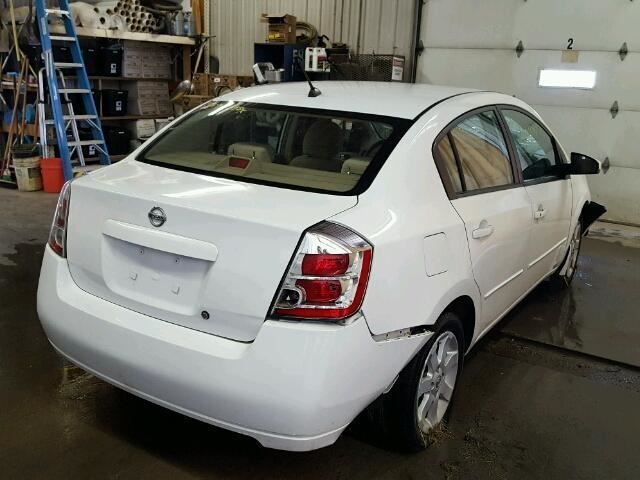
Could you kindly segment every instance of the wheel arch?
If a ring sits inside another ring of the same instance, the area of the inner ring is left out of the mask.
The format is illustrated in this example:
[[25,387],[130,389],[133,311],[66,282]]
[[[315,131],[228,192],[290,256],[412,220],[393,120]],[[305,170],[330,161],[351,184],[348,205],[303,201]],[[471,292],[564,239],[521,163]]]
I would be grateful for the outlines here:
[[[569,235],[573,235],[574,230],[579,223],[582,230],[582,236],[587,236],[589,228],[600,216],[606,212],[606,208],[596,202],[594,202],[589,198],[582,198],[577,205],[581,206],[575,211],[580,213],[574,216],[571,222],[570,227]],[[554,275],[564,275],[567,269],[570,250],[569,240],[567,243],[566,251],[560,264]]]
[[[439,317],[441,319],[443,314],[449,312],[455,314],[460,320],[463,327],[465,347],[465,352],[467,352],[472,344],[475,336],[475,332],[477,315],[477,310],[473,299],[468,295],[461,295],[449,303],[442,312]],[[433,326],[437,329],[441,326],[437,323]]]
[[586,235],[590,226],[600,217],[606,212],[606,208],[602,205],[596,202],[589,200],[587,200],[582,203],[582,208],[580,209],[580,213],[578,219],[581,223],[583,231],[583,235]]

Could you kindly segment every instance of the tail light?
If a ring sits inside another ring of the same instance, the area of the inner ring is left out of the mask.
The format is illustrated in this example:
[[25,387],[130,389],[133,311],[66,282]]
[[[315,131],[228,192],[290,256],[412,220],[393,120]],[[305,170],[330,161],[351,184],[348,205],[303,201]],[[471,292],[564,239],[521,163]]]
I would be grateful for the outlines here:
[[357,234],[343,226],[327,222],[323,222],[306,232],[286,274],[276,298],[272,314],[282,317],[304,319],[342,320],[356,313],[362,305],[371,267],[372,255],[372,246]]
[[70,205],[70,181],[65,183],[60,192],[50,232],[49,236],[48,243],[52,250],[62,257],[66,259],[66,241],[69,209]]

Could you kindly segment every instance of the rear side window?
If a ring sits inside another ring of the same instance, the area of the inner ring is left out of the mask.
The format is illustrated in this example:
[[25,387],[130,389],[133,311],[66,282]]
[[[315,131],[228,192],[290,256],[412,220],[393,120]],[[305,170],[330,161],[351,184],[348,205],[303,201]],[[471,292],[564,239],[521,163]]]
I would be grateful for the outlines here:
[[451,187],[455,193],[460,193],[463,191],[459,169],[450,139],[450,135],[446,135],[437,145],[437,154],[439,157],[441,164],[444,168],[447,175],[451,182]]
[[485,111],[466,118],[450,131],[460,161],[460,165],[466,191],[503,186],[513,183],[513,174],[508,155],[507,146],[494,111]]
[[217,102],[198,110],[175,125],[142,153],[138,160],[160,166],[251,182],[298,189],[343,194],[359,194],[367,188],[386,159],[411,124],[408,120],[344,112],[338,112],[237,102]]
[[514,176],[506,142],[496,112],[492,110],[486,110],[465,117],[456,124],[450,127],[446,135],[441,138],[435,146],[435,153],[439,166],[441,175],[446,175],[453,193],[465,193],[507,186],[514,183]]
[[513,139],[517,154],[517,157],[521,167],[524,181],[537,179],[550,176],[554,176],[553,167],[559,164],[552,137],[548,134],[538,122],[531,117],[519,111],[511,110],[502,110],[503,116]]

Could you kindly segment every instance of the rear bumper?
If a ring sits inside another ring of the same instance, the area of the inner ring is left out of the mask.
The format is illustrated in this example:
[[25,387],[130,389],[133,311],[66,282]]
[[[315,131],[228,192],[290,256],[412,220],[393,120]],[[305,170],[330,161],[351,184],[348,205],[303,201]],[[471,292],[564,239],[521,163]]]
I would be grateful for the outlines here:
[[388,387],[397,374],[427,340],[426,336],[380,342],[372,339],[363,317],[346,326],[272,321],[267,320],[253,343],[242,343],[185,328],[131,311],[84,292],[72,280],[65,260],[58,257],[47,247],[45,252],[38,291],[38,313],[49,340],[58,352],[77,365],[116,386],[158,404],[208,423],[254,437],[263,445],[272,448],[301,451],[316,449],[333,443],[355,416]]

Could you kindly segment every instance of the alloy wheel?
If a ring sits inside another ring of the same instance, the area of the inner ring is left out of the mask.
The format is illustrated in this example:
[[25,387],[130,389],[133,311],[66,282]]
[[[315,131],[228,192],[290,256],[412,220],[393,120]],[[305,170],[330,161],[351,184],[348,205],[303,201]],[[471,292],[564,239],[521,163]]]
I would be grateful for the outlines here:
[[427,433],[442,421],[451,401],[458,373],[459,347],[457,337],[450,331],[443,331],[433,344],[425,360],[420,377],[416,397],[416,410],[419,429],[424,433]]

